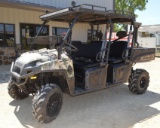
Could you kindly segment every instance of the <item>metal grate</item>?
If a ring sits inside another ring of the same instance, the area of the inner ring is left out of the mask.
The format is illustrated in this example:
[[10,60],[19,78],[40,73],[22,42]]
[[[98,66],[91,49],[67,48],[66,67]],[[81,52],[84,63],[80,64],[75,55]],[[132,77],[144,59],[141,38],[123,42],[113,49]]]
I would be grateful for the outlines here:
[[30,48],[37,46],[35,47],[42,48],[43,46],[43,48],[47,47],[45,48],[50,48],[51,49],[55,47],[53,46],[57,43],[62,41],[62,37],[60,36],[52,35],[54,36],[43,36],[31,37],[27,39],[27,44],[28,44],[32,47]]

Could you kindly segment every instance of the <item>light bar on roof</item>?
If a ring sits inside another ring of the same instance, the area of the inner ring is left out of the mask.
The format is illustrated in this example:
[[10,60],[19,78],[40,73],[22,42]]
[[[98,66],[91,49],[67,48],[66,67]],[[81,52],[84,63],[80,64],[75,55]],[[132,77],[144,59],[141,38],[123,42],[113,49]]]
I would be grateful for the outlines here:
[[69,8],[68,8],[58,11],[47,14],[40,16],[40,19],[47,19],[51,17],[57,16],[58,15],[69,11]]

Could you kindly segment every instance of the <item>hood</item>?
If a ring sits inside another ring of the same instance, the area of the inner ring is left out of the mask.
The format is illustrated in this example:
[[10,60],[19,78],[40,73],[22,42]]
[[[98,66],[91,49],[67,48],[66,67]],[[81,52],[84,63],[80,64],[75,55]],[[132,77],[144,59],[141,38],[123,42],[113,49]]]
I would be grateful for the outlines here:
[[[38,60],[45,61],[49,61],[49,56],[44,56],[39,53],[32,53],[26,52],[28,53],[24,53],[18,58],[17,58],[16,62],[23,64],[25,64],[35,61],[40,61]],[[20,64],[19,66],[21,66]]]

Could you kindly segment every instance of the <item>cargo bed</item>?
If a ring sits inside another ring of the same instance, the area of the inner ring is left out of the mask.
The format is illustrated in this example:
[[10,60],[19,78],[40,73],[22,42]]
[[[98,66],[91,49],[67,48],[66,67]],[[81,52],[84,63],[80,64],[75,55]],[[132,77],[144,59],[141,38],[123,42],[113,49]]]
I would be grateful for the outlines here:
[[153,60],[155,59],[155,48],[133,48],[132,50],[132,54],[131,59],[134,63],[141,62],[143,62]]

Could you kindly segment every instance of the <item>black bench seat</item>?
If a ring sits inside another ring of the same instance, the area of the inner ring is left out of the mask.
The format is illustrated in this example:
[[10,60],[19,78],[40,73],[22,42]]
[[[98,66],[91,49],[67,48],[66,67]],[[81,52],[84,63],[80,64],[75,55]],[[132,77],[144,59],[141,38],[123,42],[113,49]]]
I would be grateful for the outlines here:
[[97,54],[101,51],[102,42],[101,41],[97,41],[86,44],[81,43],[83,42],[77,41],[72,41],[72,45],[76,47],[79,50],[76,52],[72,52],[71,57],[72,57],[74,66],[79,66],[85,68],[86,68],[99,65],[100,61],[99,63],[96,59]]
[[99,66],[101,64],[98,62],[90,60],[78,59],[73,59],[73,62],[74,66],[79,67],[77,66],[84,68],[88,68],[96,66]]
[[122,57],[122,55],[124,51],[127,47],[128,42],[126,41],[117,41],[113,42],[110,46],[109,58],[108,63],[110,64],[114,64],[123,62],[124,60]]

